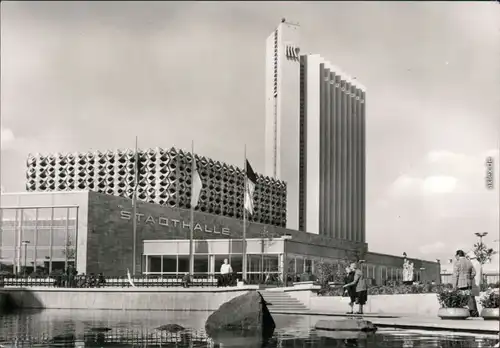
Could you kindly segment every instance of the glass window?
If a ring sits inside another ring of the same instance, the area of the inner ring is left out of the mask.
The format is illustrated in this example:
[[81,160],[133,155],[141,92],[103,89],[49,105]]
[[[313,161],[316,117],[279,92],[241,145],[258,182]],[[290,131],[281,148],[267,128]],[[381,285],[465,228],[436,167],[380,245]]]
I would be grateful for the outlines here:
[[66,257],[66,248],[62,247],[53,247],[52,250],[52,257],[55,258],[65,259]]
[[231,255],[231,258],[230,263],[233,270],[233,272],[240,273],[242,272],[242,256],[240,255]]
[[23,228],[20,233],[21,239],[23,241],[30,241],[33,245],[34,241],[34,230],[31,228]]
[[164,255],[163,258],[163,268],[162,272],[167,273],[176,273],[177,271],[177,256],[175,255]]
[[50,230],[43,229],[39,229],[38,231],[37,238],[37,245],[40,246],[45,247],[49,247],[50,245]]
[[52,270],[53,272],[57,270],[64,271],[65,267],[65,262],[63,261],[53,261],[52,264]]
[[247,255],[248,261],[247,260],[248,268],[248,272],[257,273],[261,273],[261,267],[262,259],[261,255]]
[[207,255],[194,255],[194,273],[208,273],[209,271],[209,256]]
[[181,273],[188,273],[189,271],[189,255],[178,255],[178,272]]
[[304,273],[304,259],[302,258],[298,258],[297,256],[296,261],[296,274],[298,274],[299,275]]
[[5,229],[1,231],[0,238],[0,244],[1,246],[14,247],[16,243],[16,231],[12,230]]
[[8,261],[12,261],[16,256],[16,253],[14,248],[0,248],[0,262],[4,263]]
[[37,255],[37,260],[40,261],[44,261],[49,259],[50,257],[50,248],[46,247],[37,247],[36,253]]
[[229,240],[216,240],[211,242],[210,247],[210,253],[213,254],[229,254]]
[[306,259],[305,262],[305,272],[312,272],[312,260],[308,259]]
[[64,246],[66,242],[66,231],[67,230],[58,228],[53,230],[53,245],[56,246]]
[[150,256],[149,261],[149,272],[161,272],[161,257],[159,256]]
[[230,240],[230,248],[231,254],[237,254],[241,255],[243,251],[242,246],[242,241],[240,240]]
[[264,271],[267,272],[278,272],[279,270],[279,256],[277,255],[264,255]]
[[287,272],[290,274],[294,274],[296,270],[295,269],[295,258],[293,257],[287,256],[287,260],[288,266]]

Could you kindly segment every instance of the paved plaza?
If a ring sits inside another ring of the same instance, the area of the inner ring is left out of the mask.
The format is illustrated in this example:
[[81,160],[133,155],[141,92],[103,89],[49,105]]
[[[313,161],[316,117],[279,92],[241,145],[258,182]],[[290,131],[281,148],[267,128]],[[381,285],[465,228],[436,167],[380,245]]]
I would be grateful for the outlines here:
[[499,321],[486,321],[481,318],[470,318],[466,320],[442,320],[437,317],[418,317],[410,315],[391,315],[389,314],[379,315],[375,313],[369,313],[362,315],[348,315],[343,313],[324,311],[323,312],[306,310],[297,311],[273,310],[271,305],[270,310],[271,314],[298,315],[307,315],[313,317],[312,321],[317,321],[327,319],[334,317],[362,317],[370,321],[378,327],[386,327],[409,330],[421,330],[444,331],[472,333],[477,334],[498,335],[500,331]]

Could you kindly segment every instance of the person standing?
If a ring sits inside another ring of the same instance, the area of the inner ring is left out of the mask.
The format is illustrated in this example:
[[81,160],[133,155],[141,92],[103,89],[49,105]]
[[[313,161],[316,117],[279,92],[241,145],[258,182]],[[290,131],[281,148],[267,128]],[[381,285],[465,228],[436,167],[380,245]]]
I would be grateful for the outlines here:
[[[350,311],[346,313],[349,314],[353,314],[353,309],[356,299],[356,288],[353,284],[352,286],[347,287],[346,286],[344,295],[349,297],[350,299],[349,305],[350,307]],[[351,284],[354,280],[355,271],[350,268],[350,266],[347,266],[345,270],[346,274],[344,278],[344,282],[346,285]]]
[[452,284],[454,288],[459,290],[466,291],[469,297],[468,304],[469,311],[471,317],[478,317],[479,315],[475,298],[472,292],[476,273],[475,269],[471,261],[467,259],[463,250],[457,250],[455,256],[456,260],[454,267],[452,279]]
[[229,282],[229,277],[233,272],[232,268],[228,261],[228,259],[224,259],[224,261],[222,265],[220,270],[222,282],[222,286],[228,286]]
[[356,301],[359,306],[359,311],[355,314],[363,314],[363,307],[367,301],[367,283],[363,273],[358,267],[357,263],[351,263],[350,267],[354,272],[354,277],[353,281],[349,283],[344,285],[344,288],[349,288],[350,286],[354,286],[356,290]]

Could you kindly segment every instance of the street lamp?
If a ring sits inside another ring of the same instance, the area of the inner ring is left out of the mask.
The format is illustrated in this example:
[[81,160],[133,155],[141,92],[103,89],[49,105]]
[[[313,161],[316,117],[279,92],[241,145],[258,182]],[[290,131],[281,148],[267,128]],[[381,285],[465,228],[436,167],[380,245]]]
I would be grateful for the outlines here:
[[[479,246],[480,250],[482,250],[483,244],[483,236],[484,238],[487,234],[488,236],[488,232],[476,232],[475,234],[478,238],[479,236]],[[482,285],[483,279],[483,266],[482,262],[479,262],[479,268],[480,266],[479,273],[479,288],[480,290]],[[480,261],[479,259],[478,261]]]
[[29,240],[24,240],[26,241],[22,241],[22,245],[24,246],[24,276],[28,275],[27,274],[27,247],[30,242]]
[[288,234],[284,234],[282,237],[283,241],[284,252],[283,253],[283,278],[285,287],[287,286],[288,278],[288,271],[287,252],[286,245],[287,240],[291,240],[292,238],[292,236]]
[[487,234],[488,236],[488,232],[477,232],[474,234],[480,238],[480,243],[482,246],[482,238],[486,236]]

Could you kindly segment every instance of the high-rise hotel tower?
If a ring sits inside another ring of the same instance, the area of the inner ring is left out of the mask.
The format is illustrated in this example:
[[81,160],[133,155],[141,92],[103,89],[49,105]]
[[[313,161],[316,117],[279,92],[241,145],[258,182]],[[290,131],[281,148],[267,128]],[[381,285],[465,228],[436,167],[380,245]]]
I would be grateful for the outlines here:
[[317,54],[300,54],[299,25],[283,20],[266,41],[266,175],[287,182],[287,227],[333,238],[365,243],[365,89],[356,79],[349,76]]

